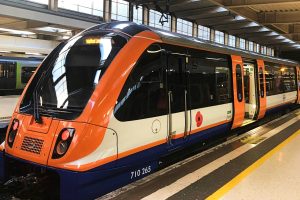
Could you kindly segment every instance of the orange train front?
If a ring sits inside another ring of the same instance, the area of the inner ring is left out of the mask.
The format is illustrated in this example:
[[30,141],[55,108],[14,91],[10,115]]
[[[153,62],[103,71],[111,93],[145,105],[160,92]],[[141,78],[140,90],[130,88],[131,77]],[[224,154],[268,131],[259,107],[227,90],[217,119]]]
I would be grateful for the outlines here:
[[157,170],[163,158],[178,150],[196,143],[202,143],[228,133],[231,129],[242,126],[245,122],[257,120],[272,112],[296,105],[300,81],[296,71],[296,62],[261,56],[256,54],[209,43],[190,37],[158,30],[128,22],[115,22],[95,26],[75,36],[68,41],[58,46],[43,62],[24,91],[14,112],[5,140],[1,141],[0,176],[3,181],[14,175],[16,166],[26,166],[24,173],[32,172],[54,176],[55,181],[53,192],[61,199],[93,199],[128,183],[141,178]]

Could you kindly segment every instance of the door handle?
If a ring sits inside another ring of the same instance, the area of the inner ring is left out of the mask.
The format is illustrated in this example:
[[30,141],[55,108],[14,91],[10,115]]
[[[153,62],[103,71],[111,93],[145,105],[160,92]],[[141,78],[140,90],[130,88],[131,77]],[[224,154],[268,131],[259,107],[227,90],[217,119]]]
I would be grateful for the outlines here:
[[168,91],[168,108],[169,106],[168,121],[169,124],[168,129],[169,127],[168,134],[168,143],[170,143],[172,138],[173,133],[172,130],[172,110],[171,106],[172,100],[172,91]]
[[185,108],[185,112],[184,110],[185,116],[185,126],[184,133],[184,137],[186,137],[188,132],[188,118],[187,103],[187,90],[184,91],[185,95],[184,93]]

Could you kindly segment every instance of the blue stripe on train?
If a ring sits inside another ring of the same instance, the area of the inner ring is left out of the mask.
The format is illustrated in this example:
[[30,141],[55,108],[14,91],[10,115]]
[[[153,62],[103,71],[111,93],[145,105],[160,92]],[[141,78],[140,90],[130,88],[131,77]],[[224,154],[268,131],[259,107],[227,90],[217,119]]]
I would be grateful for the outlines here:
[[292,107],[297,105],[293,103],[289,103],[284,105],[283,105],[273,108],[267,110],[265,116],[276,114],[280,111],[284,110],[285,109],[291,108]]
[[[61,199],[93,199],[129,183],[139,179],[149,174],[149,168],[152,174],[158,167],[158,163],[160,158],[170,153],[170,145],[164,144],[158,146],[142,151],[94,169],[86,172],[72,172],[64,170],[60,170],[56,169],[60,176],[61,186]],[[183,143],[181,138],[174,141],[172,149],[179,149],[200,141],[204,141],[214,136],[227,133],[231,126],[231,122],[206,130],[193,134]]]

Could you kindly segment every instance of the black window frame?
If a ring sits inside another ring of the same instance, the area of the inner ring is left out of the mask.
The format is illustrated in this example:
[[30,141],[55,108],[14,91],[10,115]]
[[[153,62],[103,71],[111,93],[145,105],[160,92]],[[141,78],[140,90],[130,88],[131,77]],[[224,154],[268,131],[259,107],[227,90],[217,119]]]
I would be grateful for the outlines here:
[[237,94],[237,98],[239,102],[242,102],[244,98],[243,91],[243,75],[242,68],[240,64],[237,64],[236,67],[236,78]]
[[260,67],[259,70],[259,77],[260,91],[260,97],[263,98],[265,97],[265,89],[264,84],[265,86],[264,78],[263,74],[264,75],[263,69]]

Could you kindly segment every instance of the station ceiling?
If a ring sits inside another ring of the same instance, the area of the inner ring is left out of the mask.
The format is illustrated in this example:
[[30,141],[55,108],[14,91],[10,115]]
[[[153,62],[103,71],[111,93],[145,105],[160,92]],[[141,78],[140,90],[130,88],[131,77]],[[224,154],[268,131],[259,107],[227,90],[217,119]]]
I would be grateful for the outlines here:
[[[126,0],[136,5],[146,5],[148,8],[165,12],[170,12],[177,17],[185,19],[221,31],[264,45],[275,48],[277,52],[284,51],[292,51],[300,49],[300,1],[296,0]],[[56,41],[64,40],[75,34],[81,30],[99,22],[103,19],[94,16],[79,14],[71,11],[57,12],[62,14],[58,16],[56,12],[43,7],[34,7],[37,5],[29,2],[17,4],[11,1],[0,0],[0,35],[24,36],[29,38],[33,38]]]
[[300,1],[296,0],[155,0],[130,0],[132,3],[140,5],[140,4],[147,5],[149,8],[172,13],[177,17],[192,21],[197,23],[220,31],[224,31],[228,33],[266,46],[275,48],[276,50],[283,51],[300,49]]

